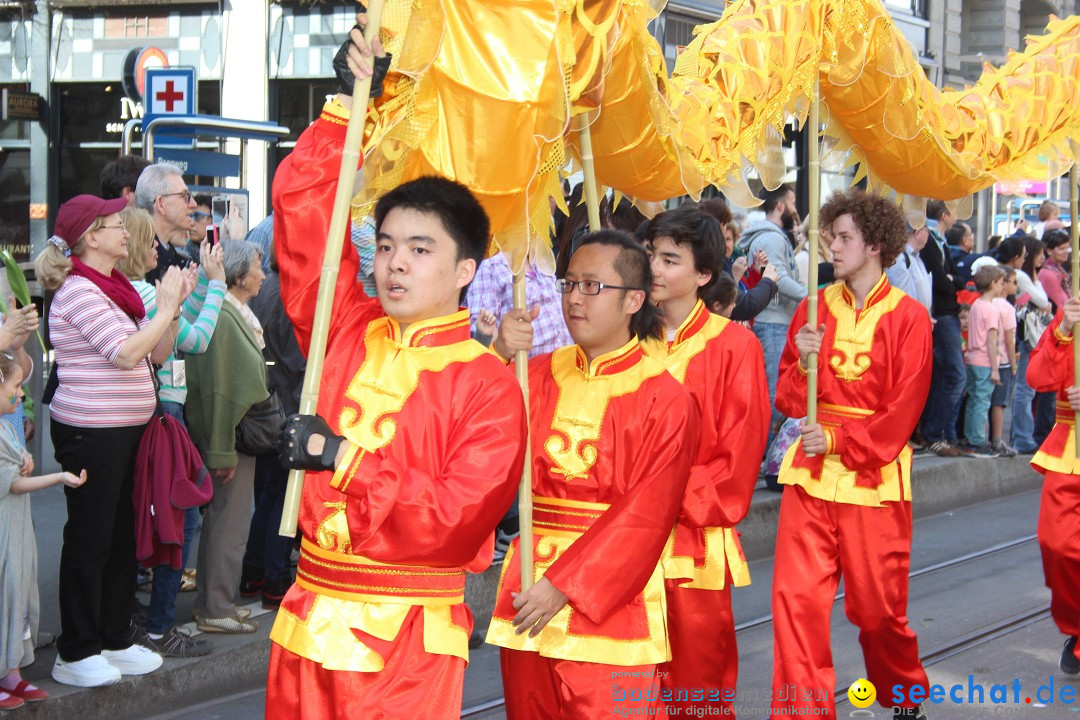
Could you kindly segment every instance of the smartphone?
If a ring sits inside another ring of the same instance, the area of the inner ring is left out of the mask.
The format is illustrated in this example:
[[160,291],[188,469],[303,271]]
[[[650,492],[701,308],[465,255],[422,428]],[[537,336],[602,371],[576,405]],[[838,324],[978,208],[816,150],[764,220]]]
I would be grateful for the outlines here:
[[230,198],[226,195],[214,195],[212,198],[212,207],[211,207],[214,225],[220,227],[221,225],[228,216],[230,208]]
[[206,225],[206,238],[210,243],[211,247],[216,246],[219,242],[217,226],[213,224]]

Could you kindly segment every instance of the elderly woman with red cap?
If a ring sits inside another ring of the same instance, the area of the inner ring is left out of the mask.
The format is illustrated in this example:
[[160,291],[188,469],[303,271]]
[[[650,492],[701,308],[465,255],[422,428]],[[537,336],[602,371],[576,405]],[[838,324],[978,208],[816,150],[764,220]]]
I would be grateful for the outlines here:
[[45,288],[56,290],[49,312],[48,326],[55,353],[59,383],[51,401],[51,434],[57,460],[66,472],[88,472],[84,486],[65,489],[68,519],[65,526],[59,578],[61,629],[52,677],[62,684],[90,687],[118,682],[123,674],[145,674],[161,666],[161,657],[129,640],[136,576],[134,520],[132,499],[134,458],[143,430],[155,411],[156,400],[149,359],[161,363],[171,352],[181,305],[192,284],[179,269],[171,269],[157,285],[157,315],[148,320],[140,295],[115,265],[127,255],[128,234],[118,213],[127,205],[124,199],[106,200],[90,195],[78,195],[59,207],[54,235],[34,263],[38,280]]

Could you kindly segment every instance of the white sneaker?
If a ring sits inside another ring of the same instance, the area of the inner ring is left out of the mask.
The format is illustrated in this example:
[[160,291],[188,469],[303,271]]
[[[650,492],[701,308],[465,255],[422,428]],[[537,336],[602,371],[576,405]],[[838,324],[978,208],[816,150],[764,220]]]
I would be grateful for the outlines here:
[[97,687],[112,684],[121,680],[121,674],[119,670],[108,662],[102,655],[93,655],[78,661],[65,662],[57,655],[51,674],[55,681],[62,684],[81,687]]
[[102,655],[108,663],[124,675],[143,675],[154,671],[162,665],[163,661],[161,656],[147,648],[139,645],[133,645],[123,650],[103,650]]

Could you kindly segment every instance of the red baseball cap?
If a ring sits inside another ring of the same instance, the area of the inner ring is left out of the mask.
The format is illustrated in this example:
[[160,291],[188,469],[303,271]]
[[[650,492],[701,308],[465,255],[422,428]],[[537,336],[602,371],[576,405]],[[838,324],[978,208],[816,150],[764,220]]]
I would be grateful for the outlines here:
[[93,223],[96,218],[117,213],[127,207],[127,201],[123,198],[107,200],[88,194],[81,194],[70,199],[59,208],[54,228],[54,236],[58,237],[66,243],[69,248],[73,247]]

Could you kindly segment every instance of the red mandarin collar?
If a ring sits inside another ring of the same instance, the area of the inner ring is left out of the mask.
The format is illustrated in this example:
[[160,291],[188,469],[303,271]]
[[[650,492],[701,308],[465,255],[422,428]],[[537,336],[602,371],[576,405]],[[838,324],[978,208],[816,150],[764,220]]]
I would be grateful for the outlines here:
[[610,376],[629,369],[638,363],[645,355],[638,338],[635,336],[623,346],[615,350],[596,357],[590,365],[583,350],[579,346],[575,345],[577,369],[588,377],[597,377]]
[[[883,273],[871,290],[867,295],[864,305],[862,309],[864,310],[874,305],[882,300],[889,294],[891,287],[887,279],[887,276]],[[841,287],[841,296],[846,304],[855,310],[855,299],[845,283],[840,283]]]
[[387,317],[387,336],[396,346],[404,348],[441,347],[470,339],[470,315],[467,309],[461,308],[458,312],[448,315],[411,323],[403,334],[398,321]]
[[699,332],[708,322],[710,315],[703,301],[699,298],[688,316],[679,327],[675,334],[674,338],[668,345],[672,349],[689,339]]

